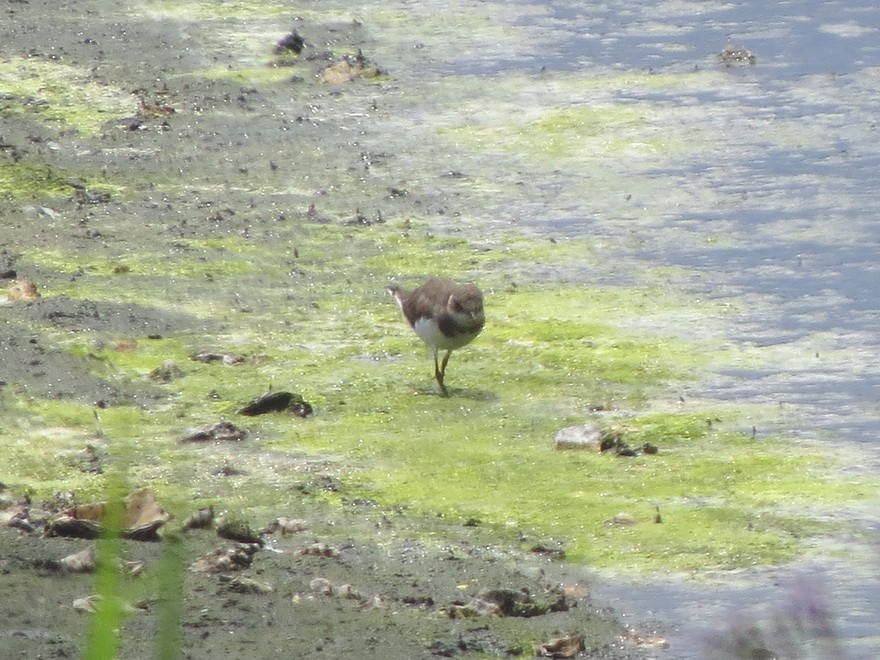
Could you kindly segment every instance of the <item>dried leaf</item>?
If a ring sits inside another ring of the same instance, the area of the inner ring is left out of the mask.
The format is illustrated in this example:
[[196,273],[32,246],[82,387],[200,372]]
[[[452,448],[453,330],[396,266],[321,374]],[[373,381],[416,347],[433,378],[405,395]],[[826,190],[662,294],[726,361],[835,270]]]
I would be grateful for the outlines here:
[[92,595],[76,599],[73,603],[73,608],[78,611],[89,613],[95,613],[98,603],[103,600],[103,597],[99,595]]
[[562,658],[574,658],[585,649],[584,637],[580,635],[573,635],[569,636],[551,639],[541,644],[535,646],[535,652],[539,657]]
[[171,519],[171,515],[160,506],[152,490],[144,489],[129,496],[126,501],[126,537],[136,540],[154,540],[158,539],[157,530]]
[[16,280],[11,283],[8,289],[8,299],[11,301],[32,301],[40,297],[40,295],[34,282],[30,280],[24,279],[22,280]]
[[[134,540],[149,541],[158,540],[157,530],[171,519],[171,515],[164,511],[157,501],[154,493],[148,488],[133,494],[125,499],[125,520],[126,528],[123,533],[126,537]],[[104,502],[95,502],[72,507],[49,521],[46,535],[93,539],[99,536],[108,505]]]

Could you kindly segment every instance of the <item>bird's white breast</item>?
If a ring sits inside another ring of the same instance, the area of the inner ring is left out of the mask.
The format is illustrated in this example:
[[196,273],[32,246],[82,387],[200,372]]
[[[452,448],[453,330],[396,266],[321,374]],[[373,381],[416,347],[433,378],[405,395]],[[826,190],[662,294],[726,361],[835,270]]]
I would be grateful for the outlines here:
[[479,332],[464,334],[453,337],[448,337],[441,332],[438,324],[434,319],[424,318],[419,318],[413,325],[413,329],[423,342],[432,347],[438,348],[442,350],[451,350],[463,347],[475,338]]

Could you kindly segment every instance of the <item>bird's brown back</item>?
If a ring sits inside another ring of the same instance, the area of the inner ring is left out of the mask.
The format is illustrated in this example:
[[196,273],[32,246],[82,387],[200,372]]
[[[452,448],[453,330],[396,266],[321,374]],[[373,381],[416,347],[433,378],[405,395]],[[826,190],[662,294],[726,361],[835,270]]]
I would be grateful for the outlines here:
[[413,325],[420,319],[433,319],[442,324],[441,318],[449,315],[449,309],[450,297],[453,297],[453,309],[463,314],[473,314],[482,319],[483,299],[481,291],[474,284],[466,284],[460,285],[444,278],[431,278],[414,290],[409,291],[395,287],[390,288],[393,295],[398,299],[403,313],[408,322]]

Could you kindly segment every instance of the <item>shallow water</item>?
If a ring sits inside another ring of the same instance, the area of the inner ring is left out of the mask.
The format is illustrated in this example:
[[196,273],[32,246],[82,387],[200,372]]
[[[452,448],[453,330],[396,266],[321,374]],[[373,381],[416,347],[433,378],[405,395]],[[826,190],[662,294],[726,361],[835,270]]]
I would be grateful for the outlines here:
[[771,69],[776,79],[793,79],[803,75],[821,73],[843,74],[856,72],[876,62],[878,51],[876,36],[880,15],[877,7],[865,1],[751,3],[747,2],[655,2],[643,0],[639,2],[572,3],[549,2],[550,14],[544,22],[559,33],[571,35],[551,56],[542,58],[548,66],[616,66],[628,68],[688,65],[718,50],[729,39],[758,53],[763,69]]
[[[545,20],[562,39],[553,53],[534,62],[550,68],[585,67],[680,69],[719,66],[707,58],[730,40],[757,53],[757,65],[729,69],[732,90],[706,90],[689,99],[659,92],[652,99],[671,106],[700,103],[709,116],[681,115],[697,129],[709,127],[716,148],[704,156],[650,169],[649,176],[669,178],[690,199],[679,205],[658,198],[647,202],[663,220],[632,255],[646,262],[688,267],[692,273],[685,284],[706,298],[732,297],[744,304],[728,330],[730,340],[767,356],[760,366],[724,370],[697,395],[740,401],[774,402],[797,410],[779,423],[790,435],[867,443],[865,456],[854,458],[853,468],[877,471],[880,428],[878,355],[880,331],[880,195],[876,194],[880,161],[876,123],[880,73],[880,6],[866,0],[845,2],[754,3],[608,2],[599,7],[585,3],[550,3],[551,13]],[[697,621],[723,620],[724,614],[778,600],[784,579],[775,573],[756,576],[747,586],[704,589],[674,582],[658,583],[633,595],[609,585],[605,593],[626,610],[678,622],[680,637],[693,640]],[[856,571],[850,563],[827,560],[796,569],[826,577],[829,602],[839,617],[839,632],[850,639],[850,657],[875,657],[879,650],[880,594],[874,561]],[[556,223],[555,230],[578,232],[602,217],[591,213],[588,222],[573,218]],[[673,656],[700,655],[697,647],[679,643]],[[792,132],[781,138],[783,125]],[[876,532],[876,522],[865,525]]]
[[[875,190],[880,170],[875,101],[880,83],[880,7],[870,2],[753,3],[609,2],[598,6],[587,3],[547,3],[552,11],[538,23],[552,27],[558,41],[553,52],[532,62],[550,68],[680,69],[718,67],[712,56],[729,40],[757,53],[757,66],[730,67],[731,89],[706,89],[686,99],[675,93],[657,92],[650,99],[665,105],[686,108],[697,101],[708,117],[681,112],[681,121],[710,132],[715,148],[694,158],[647,168],[647,176],[667,179],[689,198],[686,204],[653,199],[648,202],[662,219],[634,255],[648,262],[685,266],[696,274],[688,284],[706,297],[732,296],[747,303],[731,334],[735,341],[761,347],[802,342],[805,353],[748,374],[731,370],[708,393],[730,399],[767,398],[805,408],[814,424],[843,439],[875,442],[880,426],[876,402],[880,387],[876,360],[880,311],[880,197]],[[594,233],[602,215],[560,218],[553,230],[581,231],[587,223]],[[804,365],[810,348],[815,359]],[[816,347],[808,340],[821,338]]]
[[[495,75],[515,69],[549,74],[592,71],[599,75],[649,70],[657,74],[723,70],[726,82],[687,89],[619,89],[612,95],[617,104],[650,104],[671,111],[660,131],[702,133],[707,143],[687,153],[607,165],[622,171],[621,197],[629,185],[632,203],[609,201],[585,184],[580,172],[555,171],[546,186],[559,194],[532,197],[526,222],[554,236],[593,236],[606,242],[606,262],[682,269],[669,283],[704,299],[735,301],[737,313],[726,319],[725,335],[731,346],[759,360],[721,369],[687,396],[779,405],[780,418],[757,429],[837,444],[858,442],[864,451],[853,455],[852,470],[880,473],[880,413],[877,403],[880,392],[880,196],[877,191],[880,172],[876,99],[880,97],[880,6],[867,0],[763,3],[757,2],[604,1],[523,3],[514,24],[530,36],[504,58],[493,52],[451,63],[453,71]],[[874,547],[845,544],[849,560],[823,560],[788,569],[722,581],[707,588],[673,580],[638,587],[605,585],[599,591],[643,624],[656,618],[675,642],[673,657],[700,657],[697,622],[723,621],[725,614],[778,600],[787,576],[797,572],[823,576],[851,657],[875,657],[880,651],[880,593]],[[729,41],[756,53],[757,64],[723,67],[715,56]],[[864,527],[877,533],[877,515],[865,512]],[[601,278],[616,269],[608,265],[590,274]],[[658,196],[651,182],[670,187]],[[631,268],[624,264],[615,274],[624,278]],[[859,555],[873,558],[856,570]]]

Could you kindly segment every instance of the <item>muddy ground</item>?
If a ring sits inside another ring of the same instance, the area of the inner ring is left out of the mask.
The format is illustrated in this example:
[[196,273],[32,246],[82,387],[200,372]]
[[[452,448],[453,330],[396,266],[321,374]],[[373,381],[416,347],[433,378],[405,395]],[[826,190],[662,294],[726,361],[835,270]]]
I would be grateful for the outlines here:
[[[119,381],[97,372],[89,357],[75,357],[56,344],[57,332],[85,333],[98,343],[120,335],[141,341],[185,333],[209,337],[233,323],[222,314],[211,320],[160,307],[51,295],[59,282],[74,283],[79,276],[53,265],[21,261],[21,252],[33,248],[87,254],[112,261],[144,251],[171,254],[188,249],[181,239],[245,236],[256,245],[274,243],[296,223],[367,221],[358,211],[446,213],[445,200],[415,193],[389,196],[388,186],[366,181],[370,160],[339,116],[312,117],[321,103],[351,94],[353,105],[382,90],[362,91],[363,79],[334,85],[320,81],[320,71],[341,52],[370,51],[369,25],[299,21],[295,27],[307,37],[308,75],[292,75],[287,83],[243,84],[231,77],[200,75],[241,61],[234,44],[211,38],[212,22],[165,20],[104,2],[31,2],[7,2],[0,25],[0,57],[69,64],[89,72],[89,83],[127,90],[132,112],[111,117],[92,135],[47,118],[14,94],[3,95],[7,111],[0,114],[0,157],[8,164],[24,161],[43,163],[55,189],[54,195],[7,190],[0,200],[0,271],[6,279],[29,278],[46,294],[35,302],[0,305],[0,394],[86,403],[101,409],[121,403],[161,406],[167,394],[147,381]],[[532,655],[534,641],[582,634],[589,657],[641,657],[646,653],[602,605],[592,602],[583,575],[543,553],[512,550],[479,526],[421,519],[358,500],[341,509],[323,503],[321,474],[290,474],[291,486],[302,490],[297,509],[276,512],[302,521],[291,534],[271,533],[247,567],[219,575],[184,571],[181,652],[187,658],[245,657],[392,658]],[[74,608],[74,600],[94,593],[94,574],[59,571],[55,562],[95,541],[42,536],[38,519],[35,531],[0,528],[0,582],[3,586],[0,633],[3,658],[78,657],[84,647],[90,616]],[[155,569],[166,543],[125,541],[123,559],[146,561],[145,578],[124,578],[124,592],[136,606],[122,632],[122,658],[152,658],[162,608]],[[184,567],[213,550],[235,546],[211,530],[196,530],[181,535]],[[489,589],[519,601],[545,603],[535,611],[482,613],[466,606]],[[198,300],[260,307],[259,297],[241,303],[238,291],[219,290],[208,279],[179,292],[181,302]],[[99,183],[103,180],[125,183],[125,192],[105,194]],[[270,199],[254,194],[264,180],[277,183]],[[164,299],[173,298],[175,282],[158,282]],[[7,506],[25,495],[10,488],[3,493]],[[243,586],[230,580],[244,575],[263,586]],[[269,58],[276,41],[267,35],[261,46]],[[154,111],[138,111],[138,97]],[[352,113],[369,112],[369,106],[357,105]]]
[[[589,586],[576,575],[541,558],[500,551],[477,530],[430,523],[443,543],[427,545],[414,537],[424,537],[426,521],[412,521],[402,513],[362,511],[366,503],[342,512],[321,506],[316,500],[304,495],[293,534],[267,534],[268,545],[237,570],[205,573],[188,570],[184,573],[180,640],[181,658],[349,657],[378,658],[532,656],[535,641],[583,636],[587,657],[644,657],[636,648],[641,639],[622,630],[612,614],[589,600]],[[95,592],[93,573],[71,573],[57,567],[60,559],[93,546],[94,541],[40,536],[10,528],[1,529],[3,590],[3,657],[81,657],[89,627],[89,616],[73,604]],[[143,576],[123,578],[122,597],[131,608],[123,628],[121,658],[156,658],[159,620],[168,602],[161,599],[157,572],[165,542],[124,542],[123,560],[146,562]],[[220,539],[212,530],[192,531],[184,537],[181,552],[187,564],[218,550],[231,551],[237,544]]]

